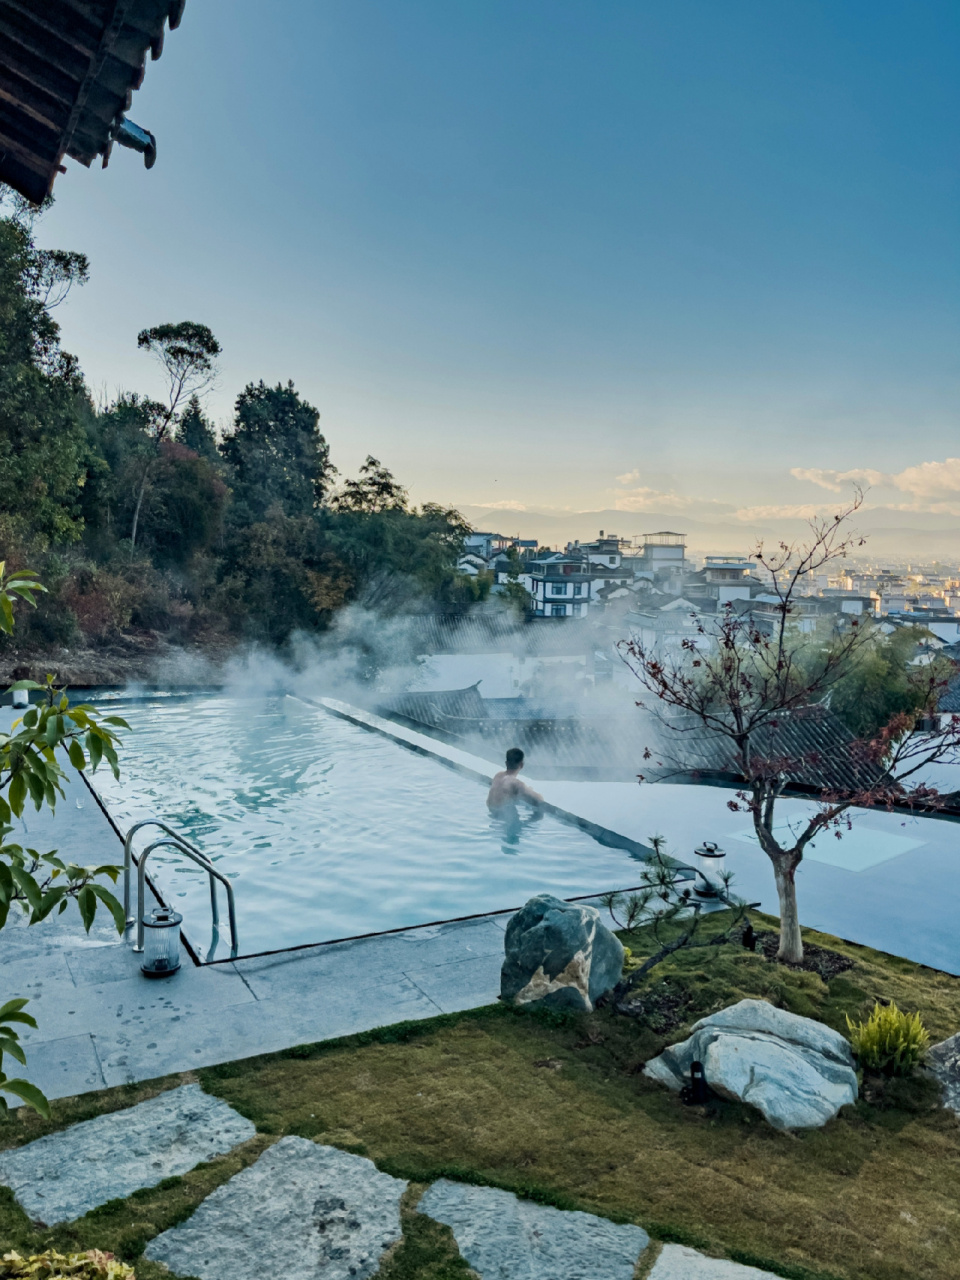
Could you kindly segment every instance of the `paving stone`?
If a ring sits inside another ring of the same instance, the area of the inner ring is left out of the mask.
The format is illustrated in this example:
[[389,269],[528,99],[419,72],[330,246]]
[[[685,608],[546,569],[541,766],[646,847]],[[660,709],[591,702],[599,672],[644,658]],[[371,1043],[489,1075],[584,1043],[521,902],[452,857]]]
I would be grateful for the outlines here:
[[182,1175],[200,1163],[222,1155],[256,1135],[254,1126],[220,1099],[205,1094],[197,1083],[170,1090],[135,1106],[75,1125],[0,1155],[0,1182],[11,1187],[18,1202],[31,1217],[50,1225],[75,1219],[113,1198],[122,1198],[141,1188],[153,1186],[166,1177]]
[[267,1274],[289,1280],[364,1280],[377,1272],[384,1253],[401,1238],[400,1200],[408,1184],[378,1171],[372,1161],[297,1137],[285,1137],[268,1149],[258,1160],[212,1193],[186,1222],[157,1236],[146,1248],[146,1257],[165,1264],[173,1273],[208,1280],[262,1280]]
[[403,974],[445,1013],[455,1012],[497,1002],[500,988],[501,957],[499,953],[493,955],[477,957],[427,968],[405,969]]
[[649,1243],[648,1235],[638,1226],[617,1224],[580,1211],[562,1211],[519,1199],[514,1194],[497,1189],[471,1186],[442,1179],[428,1187],[417,1207],[419,1211],[451,1227],[462,1256],[483,1280],[632,1280],[638,1259]]
[[[28,1066],[22,1071],[11,1059],[7,1068],[10,1075],[23,1075],[49,1098],[67,1097],[104,1088],[106,1082],[93,1037],[82,1033],[77,1035],[46,1039],[31,1039],[27,1044],[27,1037],[23,1036]],[[17,1107],[21,1105],[20,1099],[8,1094],[8,1106]]]
[[707,1257],[690,1248],[668,1244],[663,1249],[649,1275],[647,1280],[777,1280],[775,1274],[726,1260]]

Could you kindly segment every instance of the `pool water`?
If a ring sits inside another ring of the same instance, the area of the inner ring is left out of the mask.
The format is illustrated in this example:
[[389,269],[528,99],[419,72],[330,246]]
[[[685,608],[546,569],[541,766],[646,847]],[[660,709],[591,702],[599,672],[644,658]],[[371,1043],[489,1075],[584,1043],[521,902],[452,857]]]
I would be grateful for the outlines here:
[[[564,899],[638,884],[638,853],[605,846],[584,830],[549,814],[508,824],[492,818],[485,807],[485,785],[380,735],[292,697],[247,699],[214,696],[185,700],[149,700],[124,711],[133,731],[124,735],[119,783],[98,771],[94,784],[121,830],[146,817],[161,818],[192,841],[234,882],[241,954],[245,955],[516,907],[536,893],[549,892]],[[150,856],[151,875],[166,900],[184,915],[184,931],[196,951],[207,959],[223,957],[229,931],[211,954],[209,893],[205,874],[193,864],[161,848]]]

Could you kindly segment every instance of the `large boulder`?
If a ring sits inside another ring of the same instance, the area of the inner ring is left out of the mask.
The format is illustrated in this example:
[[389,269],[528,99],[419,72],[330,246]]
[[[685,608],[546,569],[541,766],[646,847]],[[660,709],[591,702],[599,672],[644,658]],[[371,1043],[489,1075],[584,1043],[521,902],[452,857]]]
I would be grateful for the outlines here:
[[960,1115],[960,1031],[947,1039],[931,1047],[926,1054],[925,1066],[941,1086],[943,1105]]
[[744,1000],[695,1023],[690,1038],[671,1047],[645,1065],[644,1074],[676,1090],[689,1083],[691,1063],[701,1061],[708,1086],[722,1097],[741,1100],[758,1108],[771,1125],[779,1129],[819,1127],[835,1116],[842,1106],[855,1102],[859,1091],[850,1044],[845,1037],[821,1023],[780,1009],[760,1000]]
[[501,972],[501,999],[520,1005],[536,1005],[592,1011],[597,999],[616,985],[622,974],[624,951],[620,941],[603,924],[596,908],[564,902],[546,893],[530,899],[508,924],[505,939],[505,957]]

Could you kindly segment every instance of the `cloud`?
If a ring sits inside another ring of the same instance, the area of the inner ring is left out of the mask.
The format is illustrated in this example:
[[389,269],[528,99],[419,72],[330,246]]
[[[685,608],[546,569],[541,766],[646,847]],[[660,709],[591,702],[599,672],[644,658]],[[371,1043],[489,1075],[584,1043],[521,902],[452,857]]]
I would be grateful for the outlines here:
[[908,468],[899,473],[888,478],[895,487],[910,494],[918,501],[942,500],[960,496],[960,458],[948,458],[942,461],[925,462]]
[[[649,487],[639,487],[617,493],[614,500],[614,510],[628,512],[637,512],[686,511],[697,500],[683,497],[673,492],[660,491]],[[617,478],[623,480],[623,476]]]
[[907,468],[897,473],[886,473],[867,468],[857,468],[846,471],[818,468],[791,468],[791,474],[794,478],[807,481],[836,493],[841,493],[848,484],[856,483],[875,488],[891,489],[907,495],[913,500],[908,504],[899,504],[901,509],[954,514],[960,495],[960,458],[948,458],[941,461],[924,462]]
[[863,486],[878,486],[887,483],[890,478],[883,473],[872,469],[857,468],[842,472],[833,469],[799,468],[791,468],[790,474],[797,479],[805,480],[828,490],[839,493],[849,485],[856,484]]
[[510,500],[500,500],[502,501],[467,504],[480,508],[490,510],[505,510],[523,512],[528,510],[527,506],[518,501]]

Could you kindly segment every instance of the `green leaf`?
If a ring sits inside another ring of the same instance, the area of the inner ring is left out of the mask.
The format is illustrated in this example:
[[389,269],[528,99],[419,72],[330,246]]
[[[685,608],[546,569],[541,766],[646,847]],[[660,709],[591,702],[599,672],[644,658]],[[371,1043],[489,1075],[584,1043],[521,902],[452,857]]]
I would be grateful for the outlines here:
[[9,686],[8,692],[27,690],[40,690],[43,686],[32,680],[26,679],[17,681]]
[[[19,1023],[37,1029],[37,1023],[33,1015],[18,1011],[14,1011],[4,1015],[0,1015],[0,1024]],[[27,1000],[21,1003],[27,1003]]]
[[116,924],[118,933],[123,933],[126,922],[123,906],[116,897],[103,887],[96,884],[91,884],[90,889],[110,911]]
[[86,884],[77,895],[77,901],[85,929],[88,933],[96,915],[96,898],[92,886]]
[[44,802],[46,791],[43,778],[36,773],[31,772],[26,775],[26,780],[29,791],[34,804],[37,810],[41,809]]
[[35,1086],[24,1080],[19,1079],[9,1080],[0,1072],[0,1091],[11,1093],[18,1097],[45,1118],[50,1119],[50,1109],[48,1101],[42,1092]]
[[8,792],[8,798],[9,806],[15,816],[22,817],[24,803],[26,796],[26,782],[22,773],[17,773],[11,780]]
[[42,893],[35,879],[23,867],[15,866],[10,869],[12,877],[21,890],[28,903],[35,912],[40,908],[42,901]]
[[92,729],[87,736],[87,750],[93,771],[99,766],[102,756],[102,745],[100,739]]
[[0,1034],[0,1060],[2,1060],[3,1054],[8,1054],[15,1059],[22,1065],[26,1066],[26,1056],[24,1050],[16,1040],[10,1037]]
[[4,594],[0,594],[0,630],[8,634],[12,633],[14,624],[14,618],[12,605],[8,597]]
[[51,747],[56,745],[61,735],[58,731],[58,717],[52,714],[47,717],[45,727],[44,736],[47,745]]
[[[29,998],[13,998],[0,1007],[0,1021],[22,1011],[29,1002]],[[2,566],[0,566],[0,571],[2,571]]]
[[68,753],[71,763],[77,770],[81,771],[85,769],[86,763],[86,758],[79,742],[75,739],[70,741],[68,749]]
[[126,720],[118,716],[108,716],[104,718],[104,723],[120,727],[129,730],[130,726]]
[[55,906],[67,897],[67,888],[64,884],[44,892],[39,910],[35,911],[30,922],[32,924],[36,923],[48,916]]

